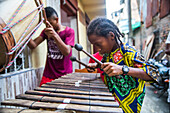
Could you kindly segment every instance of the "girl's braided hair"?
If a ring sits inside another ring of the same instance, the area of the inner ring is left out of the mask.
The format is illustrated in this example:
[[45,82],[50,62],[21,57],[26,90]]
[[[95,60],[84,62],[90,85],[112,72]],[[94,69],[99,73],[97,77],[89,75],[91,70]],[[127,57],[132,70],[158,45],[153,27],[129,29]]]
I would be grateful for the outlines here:
[[122,41],[120,40],[120,36],[124,37],[125,36],[121,33],[120,32],[118,28],[111,20],[104,18],[98,17],[100,18],[97,18],[91,21],[89,25],[88,26],[87,31],[87,35],[89,36],[94,34],[94,35],[106,37],[107,39],[109,32],[113,32],[116,38],[115,40],[119,47],[118,39],[122,45]]

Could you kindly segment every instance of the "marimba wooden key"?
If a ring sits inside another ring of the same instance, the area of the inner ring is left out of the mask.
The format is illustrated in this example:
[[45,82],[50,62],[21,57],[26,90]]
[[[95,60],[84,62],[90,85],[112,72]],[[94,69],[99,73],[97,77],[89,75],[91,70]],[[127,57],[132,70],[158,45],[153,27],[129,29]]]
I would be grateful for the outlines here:
[[[73,112],[79,113],[83,112],[108,113],[121,113],[123,112],[121,108],[119,108],[119,104],[115,100],[111,93],[110,92],[109,93],[107,88],[103,83],[101,79],[99,79],[98,74],[93,73],[88,73],[84,74],[80,73],[73,73],[64,76],[60,78],[36,88],[37,89],[27,91],[23,94],[16,96],[16,99],[12,99],[1,102],[1,105],[11,106],[24,107],[29,108],[27,109],[43,109],[44,111],[49,110],[52,112],[56,110],[60,110],[60,112],[67,110],[70,112],[75,111]],[[30,112],[31,113],[35,113],[33,112],[29,110]],[[6,109],[0,109],[4,111]]]

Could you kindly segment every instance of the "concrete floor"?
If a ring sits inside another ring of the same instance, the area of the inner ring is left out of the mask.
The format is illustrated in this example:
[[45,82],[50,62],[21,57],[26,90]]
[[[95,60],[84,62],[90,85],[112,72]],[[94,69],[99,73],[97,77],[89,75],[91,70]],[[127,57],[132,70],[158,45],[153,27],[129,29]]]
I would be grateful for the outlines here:
[[141,113],[170,113],[170,103],[167,102],[167,98],[168,96],[167,92],[162,96],[159,98],[157,97],[160,95],[161,91],[159,91],[157,92],[159,93],[154,93],[154,91],[158,91],[154,88],[155,87],[148,85],[146,87],[146,94],[144,100],[143,107],[142,105]]

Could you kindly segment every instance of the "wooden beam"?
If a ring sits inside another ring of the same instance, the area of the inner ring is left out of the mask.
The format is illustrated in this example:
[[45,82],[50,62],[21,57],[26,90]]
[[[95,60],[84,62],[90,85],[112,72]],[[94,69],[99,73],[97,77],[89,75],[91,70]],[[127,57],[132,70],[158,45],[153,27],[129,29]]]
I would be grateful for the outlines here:
[[97,12],[95,11],[99,12],[101,10],[105,10],[106,9],[106,5],[102,4],[98,5],[98,4],[94,5],[90,5],[84,6],[85,11],[88,12]]

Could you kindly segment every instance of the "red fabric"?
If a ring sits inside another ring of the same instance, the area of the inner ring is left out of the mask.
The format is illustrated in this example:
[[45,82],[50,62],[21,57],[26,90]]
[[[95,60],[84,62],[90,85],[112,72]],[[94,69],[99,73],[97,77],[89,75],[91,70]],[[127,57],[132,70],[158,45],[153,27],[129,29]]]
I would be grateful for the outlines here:
[[[96,53],[92,55],[94,56],[94,57],[100,61],[101,61],[103,57],[99,55],[99,52]],[[103,83],[104,81],[104,75],[101,74],[104,72],[99,69],[101,68],[97,68],[97,73],[100,73],[100,78],[101,76]],[[95,63],[95,61],[94,60],[90,58],[89,63]]]
[[46,82],[50,82],[55,79],[46,78],[48,77],[43,76],[42,78],[39,86],[41,87],[41,85],[48,83]]
[[117,103],[118,102],[120,106],[120,103],[116,97],[114,95],[114,97]]
[[143,65],[138,63],[134,63],[134,67],[137,68],[139,68],[143,66]]

